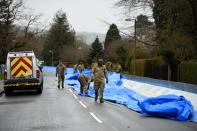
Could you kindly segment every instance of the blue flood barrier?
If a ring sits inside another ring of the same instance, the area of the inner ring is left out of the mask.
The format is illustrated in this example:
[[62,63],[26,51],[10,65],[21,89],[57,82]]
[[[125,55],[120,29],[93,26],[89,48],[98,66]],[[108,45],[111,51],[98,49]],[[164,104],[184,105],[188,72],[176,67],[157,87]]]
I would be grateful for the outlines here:
[[[193,111],[193,107],[190,102],[183,97],[174,95],[161,96],[153,98],[151,97],[147,97],[136,92],[130,89],[126,88],[122,86],[122,80],[121,82],[122,75],[119,74],[114,72],[109,72],[108,75],[109,79],[109,83],[105,85],[104,94],[104,99],[108,101],[123,105],[130,109],[140,113],[144,113],[148,114],[152,116],[161,117],[182,121],[186,121],[191,120],[189,121],[197,122],[197,112]],[[77,79],[79,74],[77,71],[77,73],[73,73],[73,69],[68,67],[66,72],[65,79],[65,83],[69,85],[75,90],[79,93],[80,91],[80,85]],[[85,96],[94,97],[94,94],[93,83],[90,83],[90,87],[89,90],[88,95],[82,94],[82,96]],[[91,70],[86,69],[81,73],[91,76]],[[48,68],[44,68],[44,70],[53,70],[54,72],[54,68],[52,68],[46,67]]]
[[143,101],[138,103],[139,107],[143,110],[141,111],[151,116],[157,116],[166,118],[171,119],[182,121],[186,121],[189,119],[191,119],[193,112],[193,107],[190,102],[183,97],[184,96],[168,95],[164,95],[157,97],[153,98],[149,98]]
[[50,66],[43,66],[43,69],[41,70],[45,71],[49,71],[53,72],[56,71],[56,67]]
[[136,81],[143,83],[145,83],[158,86],[172,89],[186,91],[186,92],[197,93],[197,85],[190,84],[186,83],[177,82],[162,80],[156,79],[145,77],[143,77],[131,75],[122,74],[122,76],[121,74],[122,78],[131,80]]

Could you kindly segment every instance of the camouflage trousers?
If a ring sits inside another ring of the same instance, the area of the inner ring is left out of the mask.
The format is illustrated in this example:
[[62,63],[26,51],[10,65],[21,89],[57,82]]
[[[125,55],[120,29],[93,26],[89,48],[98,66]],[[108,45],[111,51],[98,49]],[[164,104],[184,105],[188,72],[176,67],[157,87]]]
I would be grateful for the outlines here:
[[103,100],[103,96],[105,84],[105,81],[104,80],[100,81],[94,81],[94,85],[95,95],[96,100],[97,99],[99,95],[100,100]]
[[63,89],[64,87],[64,81],[65,77],[64,74],[62,75],[58,75],[58,88],[60,88],[60,83],[62,86]]

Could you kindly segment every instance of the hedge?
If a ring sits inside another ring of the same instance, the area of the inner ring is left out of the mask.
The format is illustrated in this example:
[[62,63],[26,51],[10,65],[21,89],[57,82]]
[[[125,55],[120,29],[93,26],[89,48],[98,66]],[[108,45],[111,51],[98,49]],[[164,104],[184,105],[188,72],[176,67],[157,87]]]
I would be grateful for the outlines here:
[[189,62],[184,62],[180,64],[180,78],[181,82],[189,83],[193,84],[197,84],[197,62],[195,61],[187,61]]
[[[157,58],[147,59],[137,59],[136,62],[136,74],[137,76],[148,77],[152,78],[159,79],[167,80],[168,74],[168,68],[167,66],[161,57],[155,57]],[[172,71],[171,78],[172,76],[172,81],[176,81],[179,80],[178,77],[179,76],[180,77],[180,81],[183,82],[193,84],[197,84],[197,60],[191,60],[193,61],[186,62],[182,62],[180,65],[180,74],[178,75],[178,65],[173,65],[172,67]],[[129,74],[133,74],[133,69],[134,61],[131,61],[131,67],[129,72],[131,73]]]
[[[138,75],[138,76],[145,76],[145,65],[146,65],[146,60],[143,59],[136,60],[136,75]],[[132,62],[133,63],[133,62]],[[133,65],[133,64],[132,64]]]
[[[138,76],[147,77],[159,79],[163,79],[167,80],[167,66],[164,61],[163,61],[161,57],[155,57],[157,58],[147,59],[137,59],[136,62],[136,75]],[[131,62],[131,67],[132,67],[130,72],[132,73],[133,69],[133,63],[134,61]]]

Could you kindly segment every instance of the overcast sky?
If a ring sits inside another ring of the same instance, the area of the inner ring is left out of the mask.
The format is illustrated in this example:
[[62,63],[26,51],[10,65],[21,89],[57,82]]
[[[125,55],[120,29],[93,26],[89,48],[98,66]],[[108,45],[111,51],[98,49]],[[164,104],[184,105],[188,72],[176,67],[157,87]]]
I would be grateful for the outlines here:
[[121,16],[119,15],[120,11],[119,10],[121,9],[118,9],[113,6],[114,4],[117,0],[24,0],[26,6],[29,8],[33,9],[35,13],[41,13],[43,14],[42,19],[42,21],[46,21],[47,24],[51,23],[54,15],[59,9],[61,9],[66,12],[67,16],[69,22],[75,30],[76,32],[80,32],[84,31],[89,32],[106,33],[109,27],[101,21],[103,20],[107,21],[110,23],[116,23],[118,26],[121,22]]

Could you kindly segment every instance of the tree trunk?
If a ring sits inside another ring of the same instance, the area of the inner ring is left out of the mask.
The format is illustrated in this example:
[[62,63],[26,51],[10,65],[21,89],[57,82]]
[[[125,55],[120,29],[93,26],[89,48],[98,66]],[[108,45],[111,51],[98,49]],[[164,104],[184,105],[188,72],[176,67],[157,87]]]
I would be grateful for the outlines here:
[[168,65],[168,81],[172,80],[171,79],[171,73],[172,75],[171,71],[172,73],[171,67],[172,66]]
[[180,64],[178,64],[177,67],[177,80],[179,83],[180,79]]

